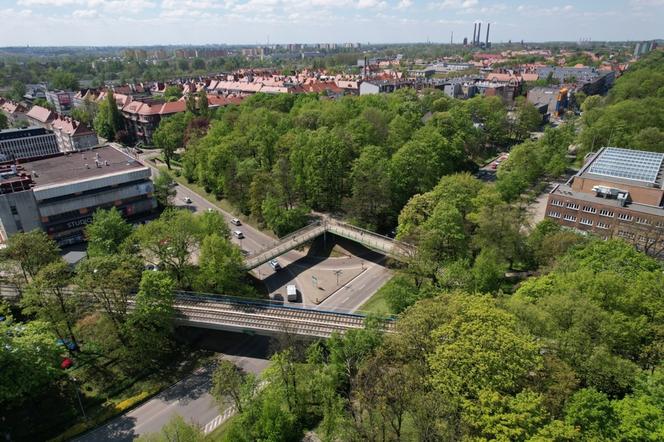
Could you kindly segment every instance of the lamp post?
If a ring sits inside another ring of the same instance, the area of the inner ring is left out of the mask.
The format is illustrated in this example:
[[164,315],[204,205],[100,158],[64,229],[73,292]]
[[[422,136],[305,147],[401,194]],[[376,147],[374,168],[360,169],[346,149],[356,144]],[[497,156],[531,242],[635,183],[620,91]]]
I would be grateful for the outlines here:
[[69,378],[71,379],[77,398],[80,407],[84,420],[87,420],[87,418],[78,389],[78,379],[74,377]]
[[334,273],[336,276],[337,287],[339,284],[339,278],[340,274],[344,273],[343,272],[342,270],[335,270]]

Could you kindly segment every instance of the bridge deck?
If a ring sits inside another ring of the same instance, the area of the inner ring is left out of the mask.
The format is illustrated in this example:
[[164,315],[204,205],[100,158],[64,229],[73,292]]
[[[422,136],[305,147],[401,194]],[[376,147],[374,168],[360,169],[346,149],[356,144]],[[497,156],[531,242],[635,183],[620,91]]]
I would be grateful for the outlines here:
[[389,238],[361,228],[333,219],[324,219],[301,229],[279,240],[270,246],[245,259],[245,269],[250,270],[259,266],[325,233],[329,232],[344,238],[360,243],[366,247],[397,259],[405,259],[414,255],[415,247],[409,244]]

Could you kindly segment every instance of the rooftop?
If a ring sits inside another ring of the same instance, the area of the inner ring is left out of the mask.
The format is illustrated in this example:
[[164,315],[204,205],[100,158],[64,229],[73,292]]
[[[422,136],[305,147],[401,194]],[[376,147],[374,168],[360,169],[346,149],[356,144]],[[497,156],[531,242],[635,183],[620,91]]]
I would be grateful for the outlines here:
[[636,185],[651,187],[663,187],[664,165],[664,153],[651,152],[612,147],[605,147],[581,170],[580,175],[591,175],[610,178],[619,182],[625,182]]
[[18,128],[8,129],[0,131],[0,141],[15,139],[25,138],[34,136],[38,136],[52,134],[52,132],[45,129],[41,127],[29,127],[22,129]]
[[664,208],[633,202],[629,202],[626,206],[622,206],[619,200],[608,198],[599,198],[595,195],[576,191],[566,184],[561,184],[554,187],[550,194],[563,196],[564,197],[571,197],[577,200],[609,206],[618,209],[625,208],[633,211],[637,211],[646,214],[658,216],[664,216]]
[[[131,157],[110,146],[103,146],[85,152],[59,156],[22,163],[24,170],[32,175],[35,186],[43,186],[71,181],[78,181],[129,171],[142,169],[146,167]],[[96,162],[97,156],[101,166],[97,167]]]

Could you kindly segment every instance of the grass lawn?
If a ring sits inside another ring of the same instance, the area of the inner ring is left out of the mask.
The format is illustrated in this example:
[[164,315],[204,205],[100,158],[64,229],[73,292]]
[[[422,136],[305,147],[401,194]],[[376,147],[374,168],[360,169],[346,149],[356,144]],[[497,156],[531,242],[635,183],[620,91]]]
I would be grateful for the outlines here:
[[386,291],[385,288],[389,286],[391,279],[382,287],[370,298],[358,309],[358,313],[371,314],[381,315],[383,316],[393,314],[386,301],[385,296]]

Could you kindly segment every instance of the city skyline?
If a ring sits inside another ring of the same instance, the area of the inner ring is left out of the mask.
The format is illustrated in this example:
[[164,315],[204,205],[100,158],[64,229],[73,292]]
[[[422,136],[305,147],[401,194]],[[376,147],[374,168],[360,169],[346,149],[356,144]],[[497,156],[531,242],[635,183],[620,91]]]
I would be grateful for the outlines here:
[[658,24],[664,21],[664,0],[618,0],[577,2],[571,1],[553,6],[547,1],[501,0],[462,0],[419,1],[411,0],[305,0],[297,2],[292,0],[1,0],[0,17],[4,24],[3,46],[110,46],[172,45],[293,43],[338,42],[387,43],[428,41],[448,43],[453,32],[455,42],[460,43],[465,38],[472,39],[474,22],[483,21],[481,40],[485,39],[486,23],[491,23],[490,41],[497,43],[511,41],[647,40],[662,37]]

